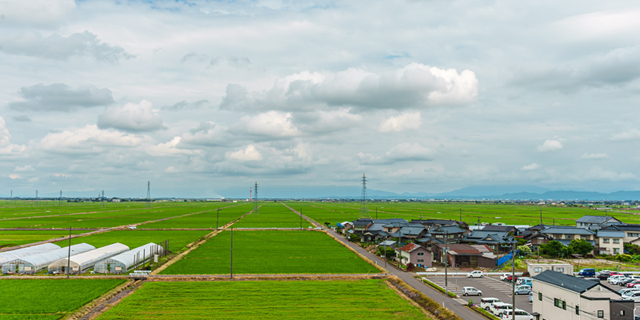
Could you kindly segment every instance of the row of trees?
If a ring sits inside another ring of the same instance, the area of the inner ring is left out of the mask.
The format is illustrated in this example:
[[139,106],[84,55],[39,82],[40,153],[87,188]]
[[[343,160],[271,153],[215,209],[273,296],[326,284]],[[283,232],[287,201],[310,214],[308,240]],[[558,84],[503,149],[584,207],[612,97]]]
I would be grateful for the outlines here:
[[584,256],[592,252],[595,248],[589,242],[583,239],[573,239],[568,246],[564,246],[563,244],[556,240],[551,240],[548,244],[544,244],[540,245],[540,252],[545,255],[553,257],[568,257],[573,254],[579,254]]

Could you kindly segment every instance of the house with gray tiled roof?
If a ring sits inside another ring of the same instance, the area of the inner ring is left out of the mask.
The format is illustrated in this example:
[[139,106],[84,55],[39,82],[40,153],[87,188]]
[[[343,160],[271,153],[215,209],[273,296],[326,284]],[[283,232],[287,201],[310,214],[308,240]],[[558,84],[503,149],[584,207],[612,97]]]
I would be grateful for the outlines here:
[[586,215],[576,221],[576,226],[579,228],[583,228],[591,230],[598,230],[605,227],[624,223],[614,217],[610,216],[598,216]]

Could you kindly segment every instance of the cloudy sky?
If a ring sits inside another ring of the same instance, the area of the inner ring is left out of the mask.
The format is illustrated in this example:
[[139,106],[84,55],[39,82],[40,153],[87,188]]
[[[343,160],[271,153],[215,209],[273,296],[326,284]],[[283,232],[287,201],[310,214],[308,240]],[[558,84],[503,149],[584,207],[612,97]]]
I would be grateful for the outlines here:
[[248,188],[256,180],[264,187],[355,186],[366,172],[372,189],[400,192],[443,192],[472,185],[531,185],[554,189],[605,191],[640,189],[640,112],[640,5],[633,1],[354,1],[141,1],[1,0],[0,13],[0,196],[32,196],[37,188],[41,195],[68,194],[94,194],[146,196],[146,181],[152,182],[152,195],[210,197],[230,188]]

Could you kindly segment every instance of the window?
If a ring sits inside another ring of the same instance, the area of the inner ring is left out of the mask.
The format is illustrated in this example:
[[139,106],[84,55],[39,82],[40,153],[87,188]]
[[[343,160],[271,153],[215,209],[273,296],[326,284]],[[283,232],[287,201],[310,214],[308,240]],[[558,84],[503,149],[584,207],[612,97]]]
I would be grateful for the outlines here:
[[603,243],[609,243],[609,238],[603,238]]
[[557,267],[555,271],[562,273],[564,273],[564,267]]
[[538,296],[539,301],[542,301],[542,293],[540,292],[539,291]]
[[614,248],[614,254],[619,254],[620,253],[620,249],[618,248]]
[[419,263],[423,263],[424,261],[424,259],[417,259],[418,264]]
[[554,306],[561,308],[562,308],[562,305],[563,301],[559,299],[555,298],[554,299]]
[[613,243],[615,244],[619,244],[620,243],[620,239],[613,239]]
[[620,310],[620,313],[618,313],[622,316],[626,315],[625,314],[625,310]]
[[540,273],[542,272],[542,268],[540,267],[535,267],[534,270],[535,273]]
[[597,318],[604,318],[604,310],[598,310],[597,313]]
[[424,252],[419,252],[418,251],[417,256],[424,256]]
[[564,301],[562,301],[562,309],[565,310],[566,310],[566,302]]
[[579,312],[579,306],[577,306],[576,305],[575,310],[576,315],[577,315],[581,314]]
[[443,235],[436,235],[436,238],[443,238]]
[[572,239],[572,235],[565,235],[565,239]]

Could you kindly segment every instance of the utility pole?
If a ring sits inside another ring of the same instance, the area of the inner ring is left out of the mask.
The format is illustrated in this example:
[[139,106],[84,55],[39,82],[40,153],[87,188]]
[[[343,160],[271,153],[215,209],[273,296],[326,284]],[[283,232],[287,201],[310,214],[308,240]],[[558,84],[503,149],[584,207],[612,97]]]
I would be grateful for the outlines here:
[[67,279],[69,279],[70,275],[70,262],[71,244],[71,239],[72,227],[70,227],[69,232],[69,238],[68,253],[68,257],[67,274]]
[[448,256],[447,237],[447,233],[445,230],[445,239],[444,243],[445,247],[443,249],[444,256],[445,274],[445,296],[449,297],[448,296],[448,268],[447,270],[448,262]]
[[258,196],[258,185],[256,180],[254,188],[254,204],[253,213],[255,214],[259,214]]
[[62,190],[60,190],[59,205],[60,206],[61,206],[62,196]]
[[515,298],[515,285],[516,281],[515,276],[515,266],[516,246],[516,242],[514,238],[513,242],[512,253],[512,320],[515,320],[516,307]]
[[458,221],[462,222],[462,209],[460,208],[459,218],[460,220]]
[[376,206],[376,221],[378,218],[378,209]]
[[102,190],[101,202],[101,206],[103,207],[105,206],[104,199],[105,201],[104,194],[104,190]]
[[542,211],[542,207],[540,207],[540,224],[542,225],[543,224]]
[[384,252],[383,256],[384,262],[385,263],[384,266],[385,271],[386,271],[387,265],[387,259],[386,255],[387,253],[387,248],[386,243],[384,247]]
[[302,208],[300,208],[299,217],[300,215],[300,230],[302,230]]
[[366,218],[368,211],[366,205],[366,197],[367,199],[366,190],[366,178],[365,174],[363,174],[362,181],[362,188],[361,199],[362,205],[361,210],[362,218]]
[[218,208],[217,211],[217,218],[216,227],[216,231],[219,227],[219,214],[220,208]]
[[231,251],[230,268],[230,277],[232,280],[233,276],[233,226],[230,227],[231,235]]
[[147,196],[147,201],[146,208],[151,209],[151,203],[150,186],[150,181],[148,181]]

